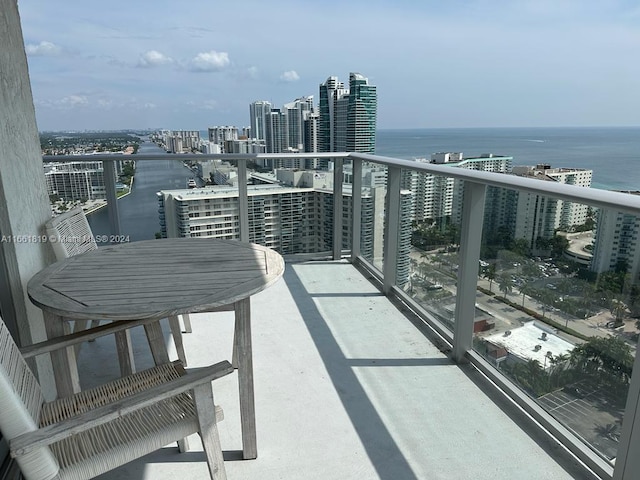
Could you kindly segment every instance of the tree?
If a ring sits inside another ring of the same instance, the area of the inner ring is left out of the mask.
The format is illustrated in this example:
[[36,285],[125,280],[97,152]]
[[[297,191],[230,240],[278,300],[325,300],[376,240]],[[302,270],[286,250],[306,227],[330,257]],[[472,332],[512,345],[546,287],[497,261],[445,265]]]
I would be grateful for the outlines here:
[[557,258],[562,256],[565,250],[567,250],[569,246],[569,241],[565,236],[559,235],[555,235],[550,241],[549,245],[551,250],[551,255]]
[[556,296],[548,290],[544,289],[538,290],[538,296],[539,300],[542,304],[542,317],[544,320],[546,312],[551,304],[555,301]]
[[523,275],[527,277],[536,279],[542,277],[541,272],[537,264],[531,261],[526,261],[522,266],[521,270]]
[[522,307],[524,307],[525,299],[525,298],[528,294],[530,296],[537,290],[534,288],[529,284],[524,284],[519,288],[520,292],[522,295]]
[[489,281],[490,283],[489,288],[490,286],[489,291],[492,292],[492,284],[495,279],[496,279],[496,267],[495,263],[491,263],[487,268],[485,272],[485,276]]
[[599,381],[613,387],[628,387],[630,380],[634,359],[629,346],[624,340],[616,337],[592,337],[589,341],[574,348],[570,355],[570,364],[580,373],[595,377]]
[[627,305],[619,299],[615,298],[611,300],[610,308],[610,312],[614,317],[616,326],[622,325],[624,317],[627,311]]
[[550,241],[544,237],[538,236],[535,241],[535,248],[538,250],[548,250],[550,247]]
[[519,239],[514,239],[511,245],[511,250],[520,257],[524,257],[528,255],[530,250],[529,243],[526,239],[522,238],[517,238]]
[[593,430],[599,435],[603,437],[607,438],[616,442],[618,442],[620,437],[619,425],[614,423],[610,423],[605,425],[596,425]]
[[511,278],[509,274],[505,272],[503,272],[498,279],[499,286],[499,290],[504,293],[504,297],[506,300],[507,294],[512,294],[513,288],[513,283]]
[[508,362],[504,362],[504,371],[519,384],[522,389],[537,397],[548,392],[549,382],[548,376],[540,363],[536,360],[530,360],[525,363],[519,362],[512,364]]

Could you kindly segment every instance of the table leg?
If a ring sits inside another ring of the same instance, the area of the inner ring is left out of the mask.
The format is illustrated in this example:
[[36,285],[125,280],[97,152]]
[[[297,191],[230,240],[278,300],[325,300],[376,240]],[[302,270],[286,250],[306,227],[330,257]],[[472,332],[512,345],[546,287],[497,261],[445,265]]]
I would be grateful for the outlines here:
[[[80,385],[76,359],[76,351],[74,345],[66,348],[57,350],[50,353],[58,398],[69,396],[80,391]],[[44,320],[47,338],[51,339],[65,335],[64,318],[49,312],[43,311]]]
[[159,365],[169,363],[169,358],[167,348],[161,326],[159,321],[143,325],[147,336],[153,359],[154,359],[155,365]]
[[118,356],[121,376],[124,377],[135,373],[135,364],[133,354],[130,330],[126,330],[115,333],[116,348]]
[[243,449],[243,459],[256,459],[257,453],[255,411],[251,333],[250,310],[250,299],[246,298],[235,303],[235,337],[238,368],[239,394]]

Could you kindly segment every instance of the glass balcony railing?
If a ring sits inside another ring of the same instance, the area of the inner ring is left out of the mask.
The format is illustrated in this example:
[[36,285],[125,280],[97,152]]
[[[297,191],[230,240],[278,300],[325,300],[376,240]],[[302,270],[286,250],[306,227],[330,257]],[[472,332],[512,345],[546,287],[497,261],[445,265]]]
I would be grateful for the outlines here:
[[[640,196],[579,187],[514,176],[352,153],[200,155],[196,159],[224,158],[237,161],[240,179],[245,177],[247,160],[278,158],[321,158],[334,160],[333,183],[309,204],[318,211],[316,237],[294,238],[300,223],[311,229],[310,220],[302,216],[289,226],[289,244],[330,251],[335,260],[348,253],[353,264],[370,273],[384,293],[402,302],[449,345],[452,358],[459,363],[471,363],[592,470],[604,478],[611,477],[621,457],[625,462],[636,420],[633,414],[627,423],[625,413],[638,408],[638,397],[628,393],[639,389],[640,375],[632,376],[639,330],[636,318],[640,313]],[[249,196],[247,185],[240,181],[238,196],[238,239],[255,241],[255,199]],[[112,234],[121,234],[113,176],[105,175]],[[135,161],[156,160],[156,155],[135,155]],[[193,155],[171,155],[171,160],[195,160]],[[91,160],[114,161],[114,156],[93,156]],[[66,157],[47,157],[46,161],[64,161]],[[343,177],[353,181],[344,185]]]

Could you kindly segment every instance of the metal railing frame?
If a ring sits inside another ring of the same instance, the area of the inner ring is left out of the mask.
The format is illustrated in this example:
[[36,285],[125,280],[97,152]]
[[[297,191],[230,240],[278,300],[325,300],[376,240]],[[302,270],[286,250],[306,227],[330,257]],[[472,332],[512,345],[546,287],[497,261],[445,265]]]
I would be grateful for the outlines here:
[[[130,156],[103,154],[83,156],[44,156],[44,162],[103,161],[108,205],[111,234],[120,235],[120,229],[113,164],[117,160],[151,161],[156,160],[191,161],[217,159],[237,161],[239,178],[246,178],[247,161],[294,158],[317,158],[334,160],[333,259],[340,259],[342,255],[343,161],[352,161],[353,171],[353,196],[351,261],[364,267],[381,280],[383,293],[395,297],[411,307],[438,334],[451,343],[453,360],[459,363],[471,363],[481,371],[511,399],[598,476],[618,480],[632,480],[640,469],[640,354],[636,356],[615,468],[591,449],[475,352],[472,347],[475,299],[486,187],[491,186],[516,190],[640,216],[640,195],[630,195],[623,193],[541,181],[512,175],[455,168],[445,165],[431,164],[361,153],[326,153],[264,154],[175,154],[164,156],[154,154],[137,154]],[[402,168],[423,173],[449,177],[464,181],[464,192],[461,229],[460,264],[458,271],[454,332],[449,332],[412,299],[396,286],[396,272],[400,215],[400,184]],[[362,168],[365,162],[388,166],[386,209],[384,229],[383,266],[381,273],[360,255]],[[248,206],[248,191],[246,182],[239,182],[240,241],[249,241]]]

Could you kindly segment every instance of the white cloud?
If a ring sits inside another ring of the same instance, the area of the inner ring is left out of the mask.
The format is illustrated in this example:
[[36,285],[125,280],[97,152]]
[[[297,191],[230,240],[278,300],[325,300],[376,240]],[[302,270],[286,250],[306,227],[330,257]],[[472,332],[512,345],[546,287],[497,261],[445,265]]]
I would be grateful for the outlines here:
[[58,46],[51,42],[46,41],[42,41],[38,44],[28,44],[25,46],[25,50],[28,55],[35,56],[54,56],[59,55],[62,51],[61,47]]
[[113,106],[113,101],[109,99],[99,99],[97,102],[98,107],[105,109],[111,109]]
[[284,72],[280,77],[280,80],[286,82],[294,82],[299,80],[300,78],[296,71],[292,70]]
[[138,62],[137,66],[144,68],[149,68],[173,63],[173,59],[167,56],[162,53],[155,50],[150,50],[141,55]]
[[257,67],[256,66],[252,66],[247,69],[247,73],[249,77],[254,79],[258,77],[258,73],[259,71]]
[[191,60],[191,69],[195,71],[204,72],[220,71],[230,64],[228,53],[224,52],[218,52],[211,50],[212,51],[199,53]]
[[197,101],[188,101],[187,104],[188,105],[192,107],[204,110],[213,110],[217,109],[219,103],[215,100],[199,100]]
[[64,97],[57,102],[59,105],[74,108],[72,107],[86,106],[90,103],[87,97],[83,95],[70,95]]

